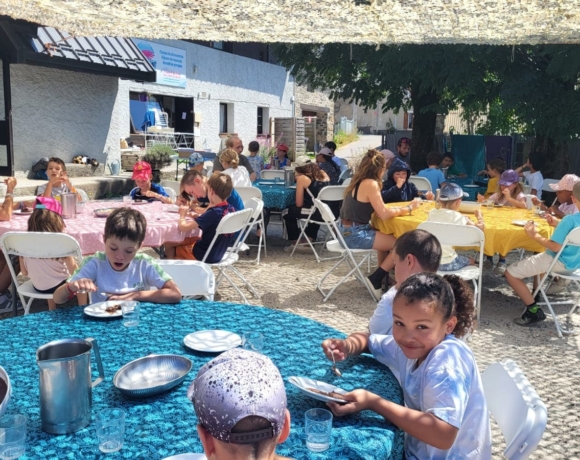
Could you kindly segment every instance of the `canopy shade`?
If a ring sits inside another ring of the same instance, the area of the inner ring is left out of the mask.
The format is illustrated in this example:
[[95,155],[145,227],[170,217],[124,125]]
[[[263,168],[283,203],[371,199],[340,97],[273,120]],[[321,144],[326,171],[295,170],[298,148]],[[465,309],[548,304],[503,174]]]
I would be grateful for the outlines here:
[[65,30],[79,36],[94,36],[98,35],[216,41],[310,43],[342,42],[347,43],[445,43],[502,44],[580,43],[580,0],[309,0],[151,0],[144,2],[129,0],[102,1],[86,0],[1,0],[0,13]]

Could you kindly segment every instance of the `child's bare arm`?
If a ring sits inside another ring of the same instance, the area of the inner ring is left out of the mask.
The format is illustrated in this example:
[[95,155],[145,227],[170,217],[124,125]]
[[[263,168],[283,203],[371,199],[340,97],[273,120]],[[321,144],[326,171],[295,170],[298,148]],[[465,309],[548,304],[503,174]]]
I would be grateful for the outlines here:
[[95,292],[97,291],[97,287],[92,280],[87,278],[83,278],[75,281],[66,283],[58,288],[53,295],[53,299],[56,304],[62,304],[73,297],[79,293]]
[[541,245],[547,249],[556,253],[561,249],[562,245],[549,239],[544,237],[538,233],[534,221],[529,221],[524,228],[525,232],[533,239]]
[[181,293],[174,281],[171,280],[166,282],[161,289],[156,290],[136,291],[124,294],[112,295],[107,299],[111,300],[134,300],[166,304],[179,303],[181,300]]
[[24,276],[28,276],[28,274],[25,263],[24,262],[22,257],[19,257],[19,262],[21,274]]
[[78,266],[77,262],[73,256],[69,256],[65,258],[65,264],[69,273],[72,275],[74,272],[78,267]]

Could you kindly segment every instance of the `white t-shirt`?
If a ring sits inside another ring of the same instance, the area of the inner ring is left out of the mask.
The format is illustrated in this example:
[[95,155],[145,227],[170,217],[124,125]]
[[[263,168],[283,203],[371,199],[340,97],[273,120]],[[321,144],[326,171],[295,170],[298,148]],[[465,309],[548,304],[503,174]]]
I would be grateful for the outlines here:
[[541,200],[542,192],[543,180],[543,176],[540,170],[533,173],[528,171],[524,171],[523,175],[526,180],[527,184],[537,191],[537,198]]
[[244,187],[251,187],[252,185],[249,175],[248,170],[243,166],[238,166],[238,168],[228,168],[221,172],[230,176],[231,176],[234,188],[235,187],[239,186]]
[[465,343],[451,335],[447,335],[444,340],[431,351],[423,362],[416,368],[416,360],[407,359],[392,336],[371,335],[369,341],[370,350],[377,360],[391,368],[396,368],[399,372],[399,380],[403,389],[405,406],[412,409],[431,414],[457,428],[458,432],[454,443],[449,450],[441,450],[422,442],[406,433],[405,438],[405,454],[407,460],[446,459],[473,459],[482,460],[491,458],[491,435],[488,411],[480,375],[472,352]]
[[371,334],[388,335],[392,335],[393,317],[392,309],[394,298],[397,292],[397,288],[393,285],[387,292],[383,294],[372,316],[369,321],[369,331]]
[[[59,186],[57,187],[53,186],[51,192],[51,196],[54,198],[65,193],[70,193],[70,191],[66,184],[64,182]],[[37,196],[39,196],[43,194],[47,187],[47,184],[37,186]]]
[[579,212],[579,211],[575,204],[573,203],[569,204],[565,203],[562,203],[558,208],[560,212],[561,212],[566,215],[575,214]]
[[[469,219],[456,211],[448,209],[433,209],[429,212],[428,221],[461,225],[466,225]],[[452,262],[457,257],[457,253],[452,246],[445,245],[441,245],[442,253],[441,264],[447,264]]]

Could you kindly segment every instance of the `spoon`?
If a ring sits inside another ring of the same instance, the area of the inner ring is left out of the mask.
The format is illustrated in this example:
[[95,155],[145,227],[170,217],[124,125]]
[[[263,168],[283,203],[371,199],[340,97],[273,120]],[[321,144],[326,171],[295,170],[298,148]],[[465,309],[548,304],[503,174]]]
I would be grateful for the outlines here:
[[342,377],[342,373],[341,372],[336,366],[335,358],[333,353],[331,353],[333,364],[331,368],[331,369],[338,377]]

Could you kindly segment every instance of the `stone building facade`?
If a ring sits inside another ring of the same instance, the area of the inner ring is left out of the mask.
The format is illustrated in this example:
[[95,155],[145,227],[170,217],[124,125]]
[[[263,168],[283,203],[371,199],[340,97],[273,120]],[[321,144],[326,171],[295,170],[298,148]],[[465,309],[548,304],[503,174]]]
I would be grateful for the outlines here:
[[307,86],[295,84],[294,116],[305,118],[305,133],[308,138],[306,149],[308,151],[314,151],[314,143],[321,145],[333,139],[334,121],[334,102],[329,96],[328,92],[318,91],[310,91]]

